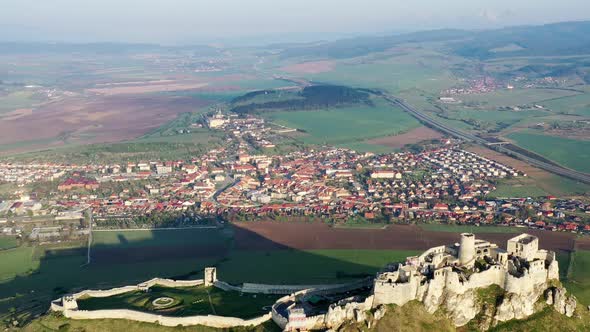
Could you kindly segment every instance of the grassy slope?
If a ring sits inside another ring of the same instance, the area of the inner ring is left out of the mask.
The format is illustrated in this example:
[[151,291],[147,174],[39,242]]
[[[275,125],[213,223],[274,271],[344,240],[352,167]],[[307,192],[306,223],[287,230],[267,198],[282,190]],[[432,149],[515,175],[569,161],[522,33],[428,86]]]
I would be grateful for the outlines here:
[[563,165],[582,172],[590,172],[590,141],[585,141],[535,134],[525,131],[521,132],[509,134],[508,137],[516,142],[519,146],[532,151],[557,162]]

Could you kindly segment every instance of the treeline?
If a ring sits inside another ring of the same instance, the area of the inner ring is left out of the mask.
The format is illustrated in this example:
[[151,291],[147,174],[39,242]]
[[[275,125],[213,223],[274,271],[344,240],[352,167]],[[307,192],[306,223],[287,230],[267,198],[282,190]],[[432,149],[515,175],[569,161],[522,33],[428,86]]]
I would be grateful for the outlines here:
[[[304,88],[301,92],[297,94],[297,98],[278,101],[273,101],[262,103],[254,103],[236,106],[231,109],[231,111],[240,114],[244,114],[259,111],[288,110],[312,110],[326,108],[339,107],[358,104],[363,104],[373,106],[368,90],[351,88],[350,87],[334,85],[316,85]],[[256,91],[234,99],[234,102],[243,102],[256,96],[263,93],[268,93],[268,91]]]

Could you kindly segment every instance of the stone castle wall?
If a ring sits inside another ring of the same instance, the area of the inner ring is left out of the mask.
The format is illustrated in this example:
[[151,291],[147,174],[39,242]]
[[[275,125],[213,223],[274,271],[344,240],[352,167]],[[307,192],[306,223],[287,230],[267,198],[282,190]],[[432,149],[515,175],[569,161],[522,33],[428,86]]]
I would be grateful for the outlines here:
[[204,284],[203,279],[193,280],[176,280],[157,278],[152,279],[136,285],[125,286],[104,290],[85,290],[71,295],[76,299],[87,296],[92,297],[108,297],[139,290],[143,290],[157,285],[174,288],[185,287],[192,287]]
[[95,310],[91,311],[79,310],[65,310],[63,313],[65,317],[73,319],[124,319],[143,322],[160,324],[160,325],[173,327],[181,325],[182,326],[201,325],[218,328],[227,328],[241,326],[257,326],[271,319],[271,313],[253,319],[247,320],[231,317],[226,317],[210,315],[204,316],[172,317],[124,309],[117,309],[115,310]]

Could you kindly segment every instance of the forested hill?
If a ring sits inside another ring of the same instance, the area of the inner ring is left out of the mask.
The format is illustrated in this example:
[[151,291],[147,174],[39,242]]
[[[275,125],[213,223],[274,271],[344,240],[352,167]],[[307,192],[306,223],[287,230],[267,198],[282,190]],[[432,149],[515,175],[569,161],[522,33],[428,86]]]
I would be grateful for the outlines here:
[[[241,114],[264,111],[287,110],[308,110],[346,106],[358,104],[372,105],[369,90],[350,88],[350,87],[334,85],[314,85],[309,86],[298,92],[292,92],[285,97],[285,92],[273,90],[255,91],[236,98],[232,102],[233,107],[230,111]],[[268,101],[259,102],[257,98],[262,95],[269,96]],[[273,101],[273,96],[278,97]]]
[[322,58],[344,58],[355,57],[383,51],[407,43],[419,43],[439,41],[445,42],[440,51],[473,58],[491,58],[511,56],[577,55],[590,53],[590,21],[580,21],[549,24],[538,26],[529,26],[511,27],[493,30],[476,31],[458,30],[441,30],[427,31],[382,37],[362,37],[323,43],[310,46],[289,48],[282,52],[282,57],[299,57],[304,56]]

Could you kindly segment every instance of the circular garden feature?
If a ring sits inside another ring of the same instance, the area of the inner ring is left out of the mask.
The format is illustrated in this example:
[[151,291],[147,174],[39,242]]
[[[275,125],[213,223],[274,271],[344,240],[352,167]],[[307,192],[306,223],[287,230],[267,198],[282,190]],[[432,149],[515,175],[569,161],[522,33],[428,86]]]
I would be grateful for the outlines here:
[[178,302],[173,299],[174,298],[168,297],[160,297],[152,301],[152,304],[155,309],[164,309],[172,306],[176,304]]

